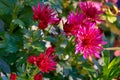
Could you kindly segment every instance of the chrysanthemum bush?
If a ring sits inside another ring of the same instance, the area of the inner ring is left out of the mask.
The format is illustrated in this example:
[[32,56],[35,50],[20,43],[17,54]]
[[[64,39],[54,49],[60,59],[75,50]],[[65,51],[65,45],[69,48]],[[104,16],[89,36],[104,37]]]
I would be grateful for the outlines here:
[[119,80],[120,78],[120,35],[120,18],[119,13],[120,1],[118,0],[60,0],[0,0],[0,80],[113,80],[111,79]]

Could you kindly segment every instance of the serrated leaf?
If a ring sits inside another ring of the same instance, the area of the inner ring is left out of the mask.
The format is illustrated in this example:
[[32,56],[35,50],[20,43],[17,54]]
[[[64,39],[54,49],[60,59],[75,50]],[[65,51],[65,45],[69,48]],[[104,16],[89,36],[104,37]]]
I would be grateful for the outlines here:
[[6,46],[6,51],[12,53],[14,53],[18,51],[18,45],[17,45],[19,41],[19,37],[17,36],[12,36],[7,33],[5,33],[5,38],[6,44],[5,42]]
[[7,52],[13,53],[18,51],[18,50],[17,46],[13,43],[9,43],[6,49]]
[[12,12],[13,8],[14,8],[14,4],[15,4],[17,0],[0,0],[0,15],[7,14],[13,13]]
[[25,25],[23,21],[19,19],[15,19],[11,21],[16,25],[20,25],[18,26],[23,29]]
[[40,52],[44,52],[43,48],[41,47],[32,46],[33,49],[35,49]]
[[55,43],[57,40],[57,38],[49,36],[46,37],[48,38],[44,39],[53,43]]
[[56,53],[59,57],[60,56],[64,53],[64,48],[60,47],[56,48]]
[[36,0],[32,1],[32,0],[28,2],[30,6],[33,6],[34,4],[34,6],[38,4],[38,3],[42,3],[47,1],[49,0]]
[[67,54],[74,53],[75,46],[72,42],[68,42],[65,48],[65,53]]
[[9,9],[10,8],[5,5],[0,1],[0,15],[7,14],[8,14],[12,11]]
[[3,72],[8,73],[12,72],[10,70],[10,69],[9,65],[3,60],[0,58],[0,68]]
[[40,52],[44,52],[45,48],[45,42],[34,42],[33,45],[30,46],[34,49],[35,49]]
[[29,6],[24,6],[24,8],[20,10],[22,11],[18,12],[20,13],[19,19],[24,22],[25,26],[25,27],[29,27],[33,22],[32,18],[33,14],[32,8]]

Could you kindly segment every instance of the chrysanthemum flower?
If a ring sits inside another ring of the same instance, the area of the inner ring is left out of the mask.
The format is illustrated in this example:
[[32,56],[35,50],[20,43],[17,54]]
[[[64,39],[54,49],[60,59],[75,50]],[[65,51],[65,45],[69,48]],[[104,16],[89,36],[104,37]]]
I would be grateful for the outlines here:
[[16,73],[11,73],[10,76],[10,80],[16,80],[17,78],[17,77]]
[[33,55],[28,57],[28,59],[27,59],[30,64],[34,64],[35,65],[39,68],[41,72],[46,73],[50,73],[48,72],[52,71],[56,69],[56,61],[54,59],[56,56],[52,53],[54,53],[54,48],[52,47],[50,47],[46,49],[45,53],[40,53],[38,57]]
[[54,49],[51,45],[51,47],[48,47],[45,52],[48,56],[52,54],[53,52],[54,54]]
[[37,62],[37,65],[42,72],[45,73],[49,73],[51,71],[55,70],[56,64],[56,62],[54,60],[55,56],[53,55],[47,56],[49,55],[44,54],[40,54]]
[[44,53],[40,53],[40,54],[37,60],[37,65],[40,70],[44,73],[49,73],[51,71],[55,70],[56,66],[56,62],[54,61],[55,55],[53,54],[54,50],[54,49],[55,48],[51,47],[47,49],[45,53],[44,55]]
[[83,13],[87,18],[89,20],[97,22],[102,22],[101,18],[100,17],[101,14],[103,14],[103,10],[102,12],[101,9],[102,4],[101,3],[91,2],[87,1],[85,2],[79,2],[79,6],[81,9]]
[[60,20],[61,19],[56,17],[57,15],[52,8],[48,5],[47,5],[42,4],[41,6],[39,2],[36,8],[34,5],[32,8],[34,12],[33,19],[39,22],[38,23],[39,25],[37,26],[41,29],[45,29],[48,25],[49,24],[58,24]]
[[85,20],[84,21],[85,17],[85,16],[77,12],[76,13],[76,14],[72,12],[72,14],[71,12],[67,19],[67,22],[64,24],[63,25],[64,32],[68,35],[76,35],[78,31],[79,28],[80,27],[78,26],[83,24]]
[[92,25],[91,26],[91,22],[87,27],[85,26],[81,26],[79,29],[76,40],[77,45],[76,46],[76,53],[80,52],[80,53],[84,55],[82,56],[86,59],[88,57],[94,57],[92,56],[99,58],[100,56],[99,57],[100,51],[103,49],[102,46],[103,45],[107,43],[103,41],[102,38],[103,34],[102,34],[100,29],[99,28],[95,28],[94,24]]
[[41,74],[37,74],[34,76],[34,80],[43,80],[42,77],[44,76]]
[[31,55],[33,56],[29,56],[27,60],[30,64],[36,64],[37,60],[37,56]]

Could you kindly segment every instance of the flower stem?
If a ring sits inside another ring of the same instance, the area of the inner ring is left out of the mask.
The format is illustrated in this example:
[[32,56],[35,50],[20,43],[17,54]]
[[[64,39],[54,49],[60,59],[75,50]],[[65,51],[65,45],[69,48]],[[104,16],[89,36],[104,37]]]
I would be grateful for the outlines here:
[[38,68],[36,68],[33,72],[32,76],[33,74],[33,76],[39,72]]
[[104,48],[104,50],[120,50],[120,47],[112,47],[110,48]]
[[12,18],[10,25],[10,33],[12,33],[14,29],[14,27],[13,20],[17,18],[17,14],[19,10],[18,9],[18,0],[14,8]]
[[48,28],[49,29],[45,31],[44,29],[43,32],[43,36],[44,34],[43,41],[49,33],[50,29],[51,31],[52,25]]

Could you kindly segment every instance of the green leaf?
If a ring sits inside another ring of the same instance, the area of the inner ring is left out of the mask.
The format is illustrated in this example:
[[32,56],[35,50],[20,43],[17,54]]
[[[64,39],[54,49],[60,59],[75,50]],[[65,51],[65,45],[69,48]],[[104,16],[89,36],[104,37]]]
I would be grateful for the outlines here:
[[64,53],[68,54],[76,52],[75,51],[75,46],[73,42],[68,42],[66,45]]
[[28,27],[32,25],[33,23],[33,19],[32,18],[33,14],[32,7],[30,6],[24,6],[24,8],[20,10],[22,11],[18,12],[20,13],[19,16],[20,14],[19,18],[25,25],[25,27]]
[[51,36],[47,36],[45,40],[52,42],[52,43],[56,43],[57,42],[57,38]]
[[56,49],[56,53],[59,57],[60,56],[64,53],[64,48],[61,47],[57,47]]
[[4,31],[4,23],[0,18],[0,32]]
[[91,72],[95,72],[95,70],[94,69],[89,67],[90,68],[86,67],[82,67],[87,71]]
[[10,70],[10,69],[9,65],[3,60],[0,58],[0,68],[3,72],[8,73],[12,72]]
[[7,52],[13,53],[18,51],[18,49],[16,45],[12,43],[9,43],[7,48],[6,49]]
[[18,26],[23,29],[25,25],[23,21],[19,19],[15,19],[11,21],[16,25],[20,25]]
[[108,69],[113,68],[111,67],[119,63],[120,61],[120,57],[116,57],[118,58],[114,58],[108,66]]
[[26,2],[29,3],[30,6],[34,6],[32,5],[37,6],[38,2],[42,3],[44,0],[36,0],[32,1],[33,0]]
[[96,66],[97,66],[100,71],[102,70],[102,66],[97,62],[99,61],[96,61],[93,57],[93,61]]
[[120,16],[118,16],[116,23],[118,29],[120,29]]
[[44,52],[45,48],[45,42],[41,41],[42,42],[35,42],[31,45],[33,49],[34,49],[40,52]]
[[[6,1],[4,0],[0,0],[0,15],[7,14],[11,13],[12,11],[12,9],[10,9],[11,5]],[[8,0],[8,1],[9,1],[10,0]]]
[[104,50],[102,54],[103,56],[104,63],[105,65],[103,66],[108,66],[110,62],[110,52],[108,50]]
[[0,15],[9,14],[11,14],[13,10],[15,4],[17,0],[0,0]]
[[5,33],[5,38],[6,44],[5,42],[6,46],[6,51],[12,53],[14,53],[18,51],[18,46],[19,48],[18,43],[20,41],[18,36],[9,35],[8,33]]
[[32,48],[35,49],[40,52],[44,52],[44,49],[41,47],[40,46],[38,47],[32,45]]

